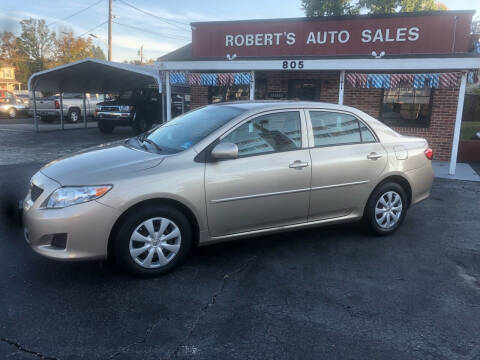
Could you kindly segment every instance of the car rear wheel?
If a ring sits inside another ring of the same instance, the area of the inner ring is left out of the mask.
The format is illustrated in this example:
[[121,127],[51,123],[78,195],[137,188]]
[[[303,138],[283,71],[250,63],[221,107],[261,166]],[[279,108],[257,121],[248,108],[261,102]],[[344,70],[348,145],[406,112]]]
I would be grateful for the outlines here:
[[172,207],[160,205],[156,205],[143,208],[129,214],[119,228],[115,240],[113,249],[117,263],[130,274],[141,277],[154,277],[167,272],[184,260],[191,246],[192,240],[191,226],[184,214]]
[[15,108],[10,108],[8,112],[9,119],[10,118],[12,119],[16,117],[17,113]]
[[71,109],[68,113],[67,117],[71,123],[77,123],[80,119],[80,111],[77,109]]
[[115,126],[112,124],[108,123],[104,121],[99,121],[98,123],[98,127],[100,131],[100,132],[105,133],[112,133],[114,130]]
[[396,183],[391,182],[380,185],[381,186],[374,190],[367,204],[364,218],[373,232],[379,235],[387,235],[392,233],[397,230],[404,220],[407,210],[408,204],[406,194],[403,187]]

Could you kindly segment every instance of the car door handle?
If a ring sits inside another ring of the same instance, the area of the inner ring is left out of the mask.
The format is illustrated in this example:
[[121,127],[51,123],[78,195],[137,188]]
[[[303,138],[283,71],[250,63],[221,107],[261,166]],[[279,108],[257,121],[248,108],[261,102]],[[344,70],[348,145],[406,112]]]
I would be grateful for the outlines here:
[[308,166],[310,164],[307,162],[303,162],[299,160],[297,160],[290,164],[289,163],[289,168],[298,169],[300,169]]
[[380,154],[376,153],[377,152],[373,152],[369,154],[368,153],[367,158],[371,160],[376,160],[382,157],[384,155]]

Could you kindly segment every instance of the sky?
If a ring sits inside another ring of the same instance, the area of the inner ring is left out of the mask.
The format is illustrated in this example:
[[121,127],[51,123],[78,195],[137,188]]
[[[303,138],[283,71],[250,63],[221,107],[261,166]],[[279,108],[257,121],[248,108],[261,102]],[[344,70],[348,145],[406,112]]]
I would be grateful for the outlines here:
[[[143,44],[144,59],[155,59],[190,42],[191,38],[189,23],[196,21],[234,20],[271,18],[294,17],[304,16],[300,0],[174,0],[113,0],[113,13],[115,17],[113,27],[113,61],[119,61],[139,59],[138,51]],[[0,32],[10,31],[19,36],[20,32],[19,20],[31,17],[44,19],[51,29],[57,32],[73,31],[76,36],[82,35],[86,38],[92,34],[97,37],[91,39],[107,53],[107,36],[108,0],[35,0],[0,0]],[[441,0],[451,10],[473,9],[477,11],[474,17],[480,16],[480,0]],[[156,17],[145,14],[137,9],[156,15]]]

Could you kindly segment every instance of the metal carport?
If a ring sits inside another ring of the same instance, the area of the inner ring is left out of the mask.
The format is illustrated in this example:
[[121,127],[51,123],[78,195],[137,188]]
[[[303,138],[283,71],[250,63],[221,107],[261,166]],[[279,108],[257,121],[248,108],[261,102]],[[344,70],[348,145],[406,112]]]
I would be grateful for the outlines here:
[[[85,96],[85,92],[94,93],[103,93],[116,92],[129,89],[147,87],[145,86],[154,85],[158,87],[160,93],[162,93],[162,84],[159,71],[153,65],[139,65],[111,62],[103,60],[86,58],[82,60],[43,71],[35,73],[29,78],[28,85],[28,90],[33,92],[34,118],[34,126],[38,132],[38,121],[37,117],[35,91],[44,91],[57,92],[61,94],[65,92],[75,92],[84,94],[84,121],[86,127]],[[60,111],[61,121],[63,129],[63,111]],[[62,102],[62,95],[59,100]],[[163,119],[165,117],[163,109]],[[164,103],[163,95],[162,99]]]

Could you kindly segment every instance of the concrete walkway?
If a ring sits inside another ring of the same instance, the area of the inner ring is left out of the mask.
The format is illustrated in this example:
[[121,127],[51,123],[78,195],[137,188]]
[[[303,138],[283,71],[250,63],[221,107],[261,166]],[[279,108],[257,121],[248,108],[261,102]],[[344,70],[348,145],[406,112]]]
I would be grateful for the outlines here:
[[468,163],[457,163],[455,175],[448,175],[449,167],[449,162],[443,161],[433,161],[432,165],[435,173],[435,177],[442,178],[457,180],[476,181],[480,182],[480,177],[473,169]]

